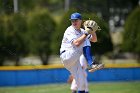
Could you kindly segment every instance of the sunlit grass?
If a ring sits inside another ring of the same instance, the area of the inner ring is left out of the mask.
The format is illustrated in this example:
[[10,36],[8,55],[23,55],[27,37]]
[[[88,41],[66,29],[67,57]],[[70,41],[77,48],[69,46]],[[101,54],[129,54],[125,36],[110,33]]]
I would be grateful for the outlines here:
[[[101,82],[99,83],[91,82],[89,85],[89,87],[90,93],[140,93],[140,81],[136,81],[134,82],[103,82],[105,83]],[[68,84],[50,84],[46,85],[42,85],[30,86],[10,87],[0,87],[0,93],[71,93],[70,89],[70,85]]]

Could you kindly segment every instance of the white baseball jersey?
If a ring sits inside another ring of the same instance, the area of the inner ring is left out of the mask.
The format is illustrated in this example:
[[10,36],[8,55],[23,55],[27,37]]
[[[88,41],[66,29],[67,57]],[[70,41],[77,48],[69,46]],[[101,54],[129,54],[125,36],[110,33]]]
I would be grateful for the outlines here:
[[75,49],[81,50],[79,49],[83,50],[81,49],[83,46],[83,44],[78,47],[73,45],[72,42],[76,39],[80,37],[83,33],[85,33],[84,29],[81,29],[81,31],[76,31],[73,26],[71,26],[67,28],[65,32],[63,37],[61,46],[60,51],[60,53],[65,50],[77,50]]

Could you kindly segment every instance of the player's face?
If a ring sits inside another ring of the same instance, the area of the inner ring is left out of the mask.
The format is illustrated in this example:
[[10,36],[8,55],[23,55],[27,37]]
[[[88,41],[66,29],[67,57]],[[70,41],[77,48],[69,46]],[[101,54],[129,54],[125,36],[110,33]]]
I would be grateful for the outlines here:
[[74,27],[74,28],[79,29],[80,29],[82,21],[82,20],[77,19],[75,20],[71,20],[71,22]]

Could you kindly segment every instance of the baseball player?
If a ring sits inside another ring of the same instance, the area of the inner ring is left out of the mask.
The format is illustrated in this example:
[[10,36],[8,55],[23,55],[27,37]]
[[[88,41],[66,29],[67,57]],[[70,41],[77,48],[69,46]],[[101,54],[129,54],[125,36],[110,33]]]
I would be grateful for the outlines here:
[[[72,25],[67,28],[64,34],[61,45],[60,52],[60,57],[63,64],[66,69],[70,71],[70,72],[74,78],[77,85],[77,87],[78,93],[85,93],[85,82],[81,82],[85,80],[85,78],[84,74],[82,70],[82,68],[79,61],[80,57],[83,52],[83,48],[85,40],[89,34],[91,34],[92,30],[93,29],[91,29],[87,27],[85,30],[81,28],[82,21],[82,17],[80,13],[73,13],[70,18],[71,22]],[[95,39],[94,36],[92,36],[91,42],[92,41],[93,43]],[[91,24],[88,26],[92,26],[94,24]],[[91,69],[93,69],[92,66],[91,64]],[[86,29],[86,33],[85,31]],[[93,34],[91,35],[95,35]]]

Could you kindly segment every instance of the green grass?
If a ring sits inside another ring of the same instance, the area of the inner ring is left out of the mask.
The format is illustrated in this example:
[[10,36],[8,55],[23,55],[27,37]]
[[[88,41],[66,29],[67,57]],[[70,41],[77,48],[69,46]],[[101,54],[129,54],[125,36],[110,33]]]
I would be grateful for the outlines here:
[[[91,82],[93,83],[89,83],[89,87],[90,93],[140,93],[140,81],[137,81],[133,82],[111,82],[97,83]],[[69,90],[70,85],[68,84],[47,84],[49,85],[44,85],[32,86],[12,87],[0,87],[0,93],[71,93],[70,88]]]

